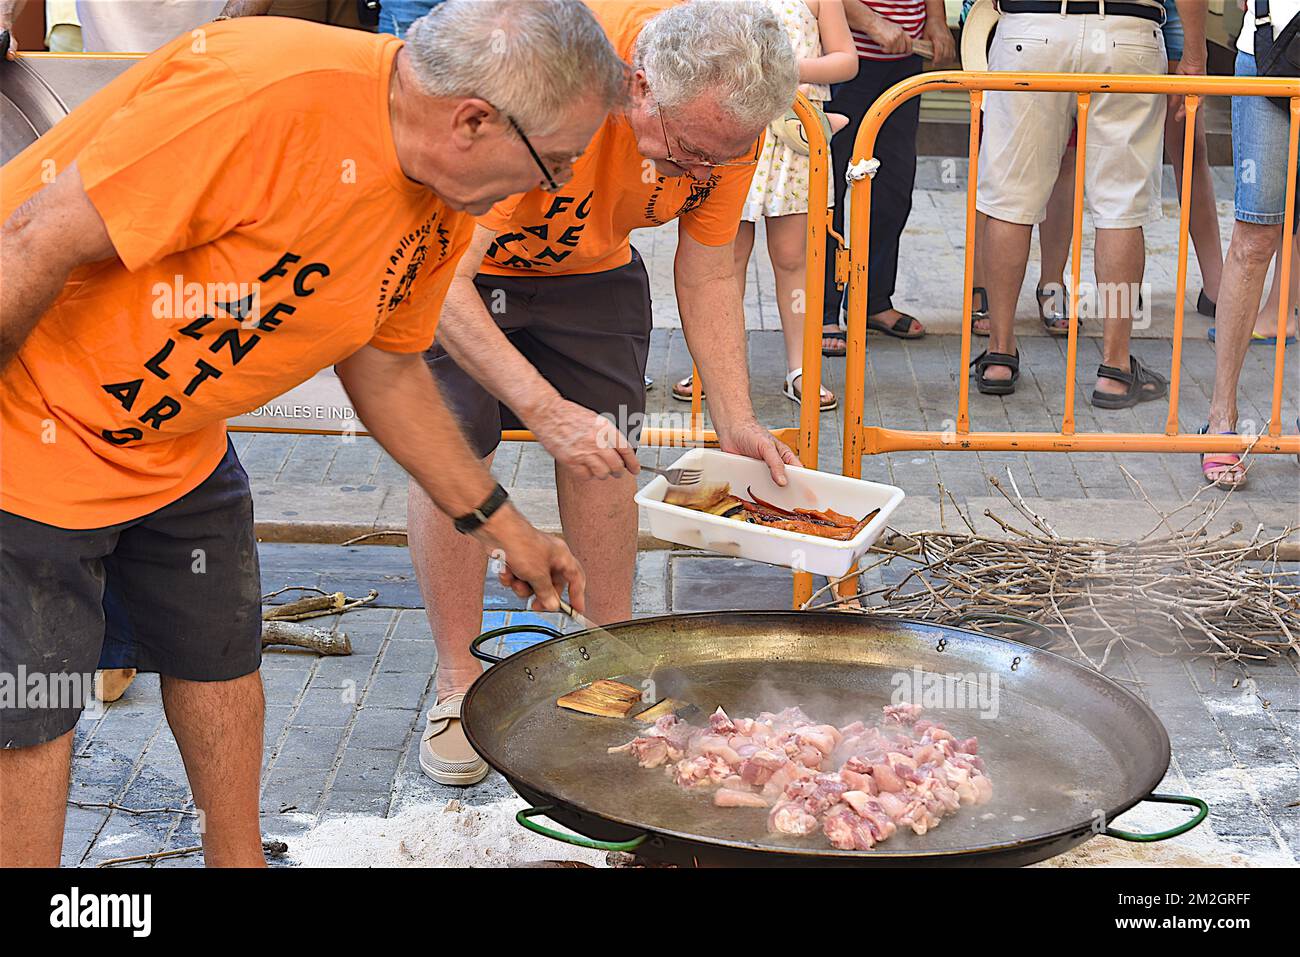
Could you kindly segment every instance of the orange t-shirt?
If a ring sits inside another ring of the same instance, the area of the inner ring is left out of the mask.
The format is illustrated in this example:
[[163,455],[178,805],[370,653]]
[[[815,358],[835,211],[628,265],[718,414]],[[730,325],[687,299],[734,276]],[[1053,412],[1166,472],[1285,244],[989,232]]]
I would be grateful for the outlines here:
[[473,228],[473,217],[449,209],[434,193],[404,177],[393,145],[388,104],[390,74],[401,40],[287,19],[251,17],[207,25],[201,41],[187,33],[126,71],[0,170],[0,207],[5,217],[43,185],[42,173],[77,162],[88,197],[100,214],[120,258],[77,269],[0,378],[0,509],[64,528],[95,528],[135,519],[178,499],[209,476],[226,451],[225,420],[263,404],[367,344],[393,352],[419,352],[431,345],[443,296]]
[[[630,260],[629,232],[679,219],[681,228],[697,242],[715,247],[733,241],[754,172],[754,167],[724,167],[702,183],[688,176],[661,177],[639,152],[634,134],[621,111],[608,116],[575,166],[573,178],[555,194],[538,189],[500,202],[477,222],[497,233],[480,270],[495,275],[536,274],[564,275],[600,272],[626,265]],[[675,4],[678,0],[586,0],[621,59],[632,61],[635,42],[647,20]]]

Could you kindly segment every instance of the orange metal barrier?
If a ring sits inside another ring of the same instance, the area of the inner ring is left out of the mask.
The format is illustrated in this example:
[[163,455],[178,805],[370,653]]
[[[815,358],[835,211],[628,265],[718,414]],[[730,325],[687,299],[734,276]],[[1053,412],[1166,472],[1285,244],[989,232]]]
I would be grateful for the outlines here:
[[[920,74],[897,84],[876,101],[863,120],[855,142],[853,166],[871,157],[882,123],[901,103],[926,91],[964,89],[970,92],[969,165],[959,394],[955,433],[864,426],[867,269],[870,237],[871,181],[869,175],[850,183],[851,213],[849,250],[842,251],[848,282],[848,327],[843,464],[844,475],[860,476],[862,455],[907,450],[1233,452],[1300,453],[1300,435],[1281,436],[1281,408],[1286,337],[1280,334],[1275,352],[1273,393],[1267,434],[1259,437],[1188,434],[1179,432],[1178,408],[1187,262],[1193,140],[1196,114],[1205,95],[1254,95],[1289,98],[1290,106],[1287,201],[1278,281],[1288,289],[1294,228],[1298,132],[1300,128],[1300,79],[1216,77],[1014,73],[945,71]],[[981,109],[984,91],[1070,92],[1078,96],[1078,141],[1074,203],[1070,308],[1064,410],[1059,432],[971,432],[969,414],[970,313],[972,305],[975,211]],[[1077,307],[1081,265],[1083,192],[1089,107],[1092,93],[1185,94],[1187,117],[1180,210],[1178,265],[1168,415],[1164,433],[1080,433],[1075,431],[1074,396],[1079,333]],[[1281,297],[1278,329],[1286,329],[1287,295]]]

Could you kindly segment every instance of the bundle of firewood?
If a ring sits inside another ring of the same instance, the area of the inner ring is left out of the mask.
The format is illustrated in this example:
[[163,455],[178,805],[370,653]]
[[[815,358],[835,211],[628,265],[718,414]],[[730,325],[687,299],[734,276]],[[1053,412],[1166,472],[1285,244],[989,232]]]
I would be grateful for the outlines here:
[[1024,503],[1011,479],[1012,494],[995,478],[989,478],[1018,515],[1015,522],[984,512],[1006,534],[980,535],[970,517],[941,485],[940,494],[965,527],[895,534],[880,541],[859,572],[865,577],[876,568],[904,563],[909,566],[900,582],[852,588],[850,579],[831,583],[816,593],[804,607],[835,608],[979,627],[1074,655],[1101,670],[1117,648],[1132,646],[1160,655],[1188,652],[1228,660],[1258,660],[1300,652],[1300,575],[1282,564],[1278,553],[1298,529],[1294,526],[1266,536],[1260,528],[1243,541],[1240,523],[1212,536],[1207,530],[1225,500],[1195,509],[1195,497],[1177,508],[1163,512],[1147,500],[1158,519],[1146,534],[1128,541],[1062,537]]

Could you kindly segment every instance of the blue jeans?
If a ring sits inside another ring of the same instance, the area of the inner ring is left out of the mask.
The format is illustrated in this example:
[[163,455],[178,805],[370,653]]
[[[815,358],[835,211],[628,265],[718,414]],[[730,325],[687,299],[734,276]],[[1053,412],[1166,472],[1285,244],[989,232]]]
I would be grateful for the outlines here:
[[[1264,225],[1281,225],[1285,220],[1286,178],[1289,126],[1289,113],[1264,96],[1232,96],[1232,130],[1235,177],[1235,215],[1237,220]],[[1238,51],[1234,75],[1256,77],[1255,56]]]
[[427,13],[442,0],[381,0],[381,6],[378,32],[391,34],[402,37],[412,22]]

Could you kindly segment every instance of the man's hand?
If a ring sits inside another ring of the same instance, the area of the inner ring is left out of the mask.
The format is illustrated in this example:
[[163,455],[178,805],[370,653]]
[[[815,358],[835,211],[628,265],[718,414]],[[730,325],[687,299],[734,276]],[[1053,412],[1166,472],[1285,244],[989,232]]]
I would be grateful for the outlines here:
[[609,419],[556,394],[550,398],[528,417],[527,424],[557,463],[585,477],[600,479],[638,473],[639,467],[635,452],[626,438]]
[[[486,499],[496,484],[483,463],[473,454],[420,354],[389,353],[368,344],[336,365],[336,372],[367,430],[420,485],[439,509],[452,517],[468,514]],[[490,549],[498,552],[509,569],[501,580],[522,596],[536,592],[541,605],[550,611],[558,608],[558,596],[567,584],[573,606],[581,610],[586,579],[564,543],[533,528],[508,502],[472,534]]]
[[762,460],[767,464],[774,482],[779,486],[788,485],[785,464],[798,464],[798,458],[793,451],[755,420],[750,420],[736,428],[724,429],[720,426],[718,430],[720,447],[724,451]]
[[[1184,55],[1176,68],[1175,75],[1188,76],[1205,76],[1207,72],[1206,56],[1203,49],[1197,53],[1190,51],[1184,51]],[[1186,113],[1185,97],[1181,94],[1171,95],[1168,108],[1173,109],[1177,120],[1181,121],[1185,119]]]
[[[905,32],[899,25],[886,18],[878,16],[866,27],[866,32],[886,53],[895,54],[912,54],[912,37]],[[936,46],[936,60],[938,55],[938,50]],[[951,37],[948,44],[951,46]]]
[[923,31],[923,35],[933,46],[933,65],[940,66],[956,62],[957,57],[957,50],[951,31],[948,27],[945,19],[931,16],[927,18]]
[[507,505],[494,514],[487,522],[472,534],[488,548],[490,554],[502,560],[502,567],[498,574],[499,580],[521,598],[536,595],[535,605],[547,611],[557,611],[566,586],[569,594],[569,603],[580,613],[585,610],[585,576],[577,561],[562,540],[542,533],[531,525],[511,506]]

